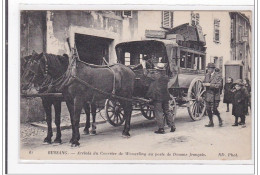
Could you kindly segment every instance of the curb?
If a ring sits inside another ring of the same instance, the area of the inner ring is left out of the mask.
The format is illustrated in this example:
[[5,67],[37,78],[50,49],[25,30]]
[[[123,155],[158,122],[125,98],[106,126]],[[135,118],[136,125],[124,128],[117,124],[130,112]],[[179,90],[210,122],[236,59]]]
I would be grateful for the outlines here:
[[[40,129],[45,129],[43,130],[47,129],[47,125],[42,123],[37,122],[33,122],[29,124]],[[72,128],[72,125],[70,124],[61,124],[61,130],[70,129]],[[101,120],[97,120],[96,123],[97,124],[101,124],[108,123],[107,120],[103,120],[99,119]],[[81,127],[85,127],[85,122],[83,123],[84,122],[80,122],[79,125],[80,129]],[[56,132],[56,127],[55,123],[52,123],[52,126],[55,126],[51,129],[55,132]],[[135,117],[141,114],[141,112],[140,112],[133,114],[132,117]]]

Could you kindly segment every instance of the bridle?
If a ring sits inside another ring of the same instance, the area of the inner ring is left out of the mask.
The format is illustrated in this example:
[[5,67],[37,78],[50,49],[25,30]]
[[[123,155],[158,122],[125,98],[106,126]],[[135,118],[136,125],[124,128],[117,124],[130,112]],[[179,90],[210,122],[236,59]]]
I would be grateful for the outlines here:
[[[36,58],[31,58],[33,59],[30,59],[26,65],[27,65],[21,78],[23,79],[25,77],[26,73],[31,72],[32,72],[33,76],[29,79],[29,83],[28,86],[30,90],[32,87],[32,85],[36,78],[39,74],[38,71],[40,67],[40,63],[41,59],[37,60],[39,61],[33,60]],[[49,73],[48,68],[48,60],[43,52],[43,56],[42,54],[44,60],[45,66],[43,67],[45,67],[43,71],[43,75],[45,80],[43,82],[40,86],[39,89],[42,88],[42,85],[46,84],[47,81],[48,71]]]

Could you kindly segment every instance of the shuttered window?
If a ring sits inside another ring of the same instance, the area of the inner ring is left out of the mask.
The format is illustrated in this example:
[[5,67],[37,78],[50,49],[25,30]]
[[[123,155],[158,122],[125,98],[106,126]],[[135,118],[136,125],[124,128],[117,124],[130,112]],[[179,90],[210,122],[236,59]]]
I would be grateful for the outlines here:
[[200,20],[200,16],[199,13],[197,13],[191,12],[191,25],[194,26],[199,25]]
[[238,29],[238,40],[241,41],[242,41],[242,30],[243,32],[241,24]]
[[132,18],[132,11],[123,11],[122,15],[123,17]]
[[215,43],[219,43],[220,41],[220,20],[219,19],[215,19],[214,22],[214,41]]
[[165,28],[173,28],[173,12],[169,11],[163,11],[162,14],[162,27]]
[[234,39],[234,19],[231,19],[231,29],[230,27],[231,35],[231,39]]

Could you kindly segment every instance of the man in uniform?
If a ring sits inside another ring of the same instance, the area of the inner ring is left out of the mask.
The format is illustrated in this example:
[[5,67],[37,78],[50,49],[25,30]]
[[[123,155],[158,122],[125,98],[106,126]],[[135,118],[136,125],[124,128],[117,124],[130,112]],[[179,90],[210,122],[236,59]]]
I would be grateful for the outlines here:
[[171,129],[170,132],[174,132],[176,130],[174,122],[174,116],[170,113],[169,108],[169,101],[171,98],[168,89],[168,85],[169,79],[167,75],[166,74],[166,70],[163,63],[158,63],[156,68],[154,69],[157,69],[157,72],[153,72],[149,73],[149,71],[146,76],[152,79],[152,81],[150,85],[147,93],[146,96],[147,97],[151,99],[151,102],[154,106],[154,112],[156,121],[158,126],[158,130],[154,132],[157,134],[163,134],[165,133],[164,128],[164,118],[163,114],[165,115],[166,121],[168,125]]
[[220,114],[218,110],[218,108],[220,100],[220,93],[222,85],[222,78],[220,73],[219,72],[215,72],[215,68],[216,68],[214,63],[209,63],[207,69],[208,67],[208,72],[205,77],[203,84],[206,88],[205,97],[206,105],[206,109],[208,114],[209,120],[209,124],[204,126],[207,127],[214,127],[213,118],[213,114],[215,114],[218,118],[219,122],[219,126],[223,126],[223,122],[220,116]]

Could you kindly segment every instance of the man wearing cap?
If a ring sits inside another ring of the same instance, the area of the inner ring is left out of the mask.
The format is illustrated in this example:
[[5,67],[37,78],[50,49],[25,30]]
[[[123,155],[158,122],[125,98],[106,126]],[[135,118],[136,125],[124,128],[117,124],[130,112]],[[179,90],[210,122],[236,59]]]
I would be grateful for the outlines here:
[[170,132],[174,132],[176,130],[174,122],[174,116],[170,113],[169,108],[169,101],[171,98],[168,89],[168,85],[169,79],[167,75],[166,74],[166,70],[163,63],[159,63],[158,62],[157,67],[154,68],[158,71],[156,72],[147,73],[147,75],[145,75],[153,80],[150,85],[146,94],[146,98],[147,97],[152,100],[151,101],[151,102],[154,106],[154,111],[155,119],[157,123],[158,127],[157,131],[154,132],[157,134],[163,134],[165,133],[164,128],[164,119],[163,114],[165,115],[166,121],[168,125],[171,129]]
[[208,72],[205,77],[203,84],[206,88],[205,97],[206,105],[206,109],[208,114],[209,120],[209,124],[205,125],[205,127],[214,127],[213,118],[213,114],[215,114],[218,118],[219,122],[219,126],[223,126],[223,122],[220,116],[220,112],[219,114],[218,108],[220,100],[220,93],[222,85],[222,78],[220,73],[216,72],[215,73],[215,68],[216,68],[214,63],[208,63],[207,69],[208,67]]

